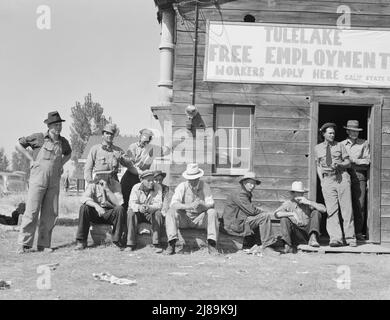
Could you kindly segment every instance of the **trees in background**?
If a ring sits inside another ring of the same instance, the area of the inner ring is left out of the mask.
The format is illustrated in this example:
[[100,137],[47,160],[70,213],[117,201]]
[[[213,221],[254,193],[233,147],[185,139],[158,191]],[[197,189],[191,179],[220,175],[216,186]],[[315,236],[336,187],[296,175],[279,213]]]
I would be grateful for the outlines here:
[[14,151],[12,154],[11,162],[12,170],[15,171],[22,171],[26,173],[26,177],[28,180],[30,173],[30,161],[22,154],[20,152]]
[[79,178],[83,178],[83,165],[78,162],[84,151],[86,145],[91,135],[99,134],[108,121],[103,114],[103,107],[97,102],[93,102],[91,94],[90,92],[84,99],[84,103],[76,102],[75,106],[71,108],[71,115],[73,122],[70,128],[71,133],[70,136],[72,151],[72,159],[75,166],[74,177]]
[[4,148],[0,148],[0,171],[4,172],[7,171],[8,171],[9,163],[9,161],[5,153]]

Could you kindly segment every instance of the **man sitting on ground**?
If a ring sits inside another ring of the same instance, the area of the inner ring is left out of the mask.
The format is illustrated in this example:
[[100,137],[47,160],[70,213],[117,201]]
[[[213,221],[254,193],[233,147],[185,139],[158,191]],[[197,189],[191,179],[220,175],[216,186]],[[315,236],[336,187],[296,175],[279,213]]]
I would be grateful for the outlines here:
[[319,247],[318,239],[320,232],[321,214],[326,212],[326,207],[322,204],[317,203],[309,200],[304,197],[305,190],[301,181],[294,181],[292,185],[290,193],[292,198],[283,203],[274,213],[276,218],[280,219],[280,223],[282,238],[285,244],[285,253],[296,253],[296,246],[300,240],[308,241],[308,245],[314,247]]
[[[258,207],[257,207],[252,204],[252,193],[256,186],[261,184],[261,181],[257,179],[254,172],[249,172],[240,178],[239,182],[241,186],[241,191],[230,195],[227,200],[223,215],[224,228],[227,233],[240,236],[248,236],[258,230],[260,235],[262,247],[260,252],[273,255],[280,255],[272,246],[276,243],[276,239],[274,236],[272,231],[271,216]],[[259,247],[257,243],[251,250],[251,253],[257,253]]]
[[211,255],[219,255],[217,248],[218,230],[218,216],[214,206],[214,202],[209,185],[200,179],[204,174],[203,170],[198,167],[198,163],[187,164],[187,169],[182,175],[187,181],[180,183],[176,188],[171,203],[171,207],[166,216],[166,228],[168,240],[168,246],[166,254],[171,255],[175,253],[175,246],[178,239],[178,228],[188,228],[207,229],[207,234],[208,250]]
[[95,176],[92,183],[88,184],[87,188],[84,193],[81,200],[82,205],[79,212],[79,224],[76,237],[77,243],[76,250],[81,250],[87,248],[87,242],[88,234],[91,222],[97,224],[108,224],[113,225],[112,236],[112,240],[115,245],[120,248],[123,248],[124,244],[121,240],[124,234],[127,235],[126,218],[124,208],[122,207],[123,201],[123,197],[121,193],[120,185],[113,180],[112,171],[96,171],[94,174]]
[[160,247],[163,219],[161,212],[162,204],[162,191],[160,185],[154,182],[154,171],[146,170],[140,176],[141,182],[134,185],[130,194],[128,214],[127,218],[128,220],[128,244],[132,250],[135,250],[137,243],[137,229],[138,223],[145,222],[151,223],[152,231],[152,244],[156,250],[156,253],[160,253],[163,251]]

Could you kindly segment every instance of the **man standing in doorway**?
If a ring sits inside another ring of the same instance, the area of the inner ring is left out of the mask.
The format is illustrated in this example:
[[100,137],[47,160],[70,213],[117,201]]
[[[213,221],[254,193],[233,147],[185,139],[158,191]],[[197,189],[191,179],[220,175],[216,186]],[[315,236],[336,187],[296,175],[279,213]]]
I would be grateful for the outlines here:
[[322,191],[327,211],[327,230],[330,237],[330,241],[329,246],[336,247],[344,245],[341,227],[339,217],[339,208],[340,206],[343,225],[345,239],[348,245],[354,247],[356,246],[356,242],[352,209],[351,190],[351,181],[347,170],[351,165],[347,151],[342,143],[335,141],[335,136],[336,124],[332,123],[326,123],[319,129],[325,141],[315,146],[315,155],[317,166],[317,172],[321,183]]
[[[29,252],[32,248],[40,211],[38,237],[37,251],[52,251],[51,247],[51,239],[52,233],[58,214],[60,180],[64,165],[71,157],[71,148],[67,139],[61,136],[62,124],[65,120],[62,119],[57,111],[48,113],[48,117],[44,122],[48,127],[48,131],[44,133],[36,133],[29,136],[20,138],[15,148],[30,160],[31,173],[29,183],[29,188],[26,205],[26,209],[22,221],[18,241],[20,246],[18,253]],[[33,150],[33,156],[25,149],[29,147]]]
[[349,156],[351,163],[351,167],[348,171],[351,177],[351,185],[352,201],[356,238],[361,241],[365,240],[363,233],[365,217],[365,207],[366,191],[367,173],[370,163],[370,156],[369,145],[367,141],[359,138],[359,132],[364,129],[359,128],[359,122],[356,120],[349,120],[344,128],[345,128],[348,135],[348,138],[342,141]]

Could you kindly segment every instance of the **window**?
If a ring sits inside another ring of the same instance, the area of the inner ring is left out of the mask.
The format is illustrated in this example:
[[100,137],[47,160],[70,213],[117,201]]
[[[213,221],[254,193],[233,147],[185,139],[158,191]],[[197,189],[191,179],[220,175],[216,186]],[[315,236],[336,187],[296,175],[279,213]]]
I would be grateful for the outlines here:
[[215,107],[215,164],[213,167],[213,172],[223,174],[241,174],[251,169],[251,155],[252,133],[252,128],[254,108],[250,106],[240,106],[220,105]]

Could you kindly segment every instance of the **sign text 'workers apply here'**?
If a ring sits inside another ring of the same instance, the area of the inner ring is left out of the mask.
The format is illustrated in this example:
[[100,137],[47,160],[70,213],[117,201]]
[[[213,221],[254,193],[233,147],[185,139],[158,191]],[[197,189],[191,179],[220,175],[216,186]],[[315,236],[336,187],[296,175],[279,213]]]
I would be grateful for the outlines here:
[[204,76],[205,81],[261,83],[279,83],[362,86],[383,87],[390,87],[390,31],[385,30],[339,29],[332,27],[300,26],[261,24],[224,23],[211,21],[208,26]]

